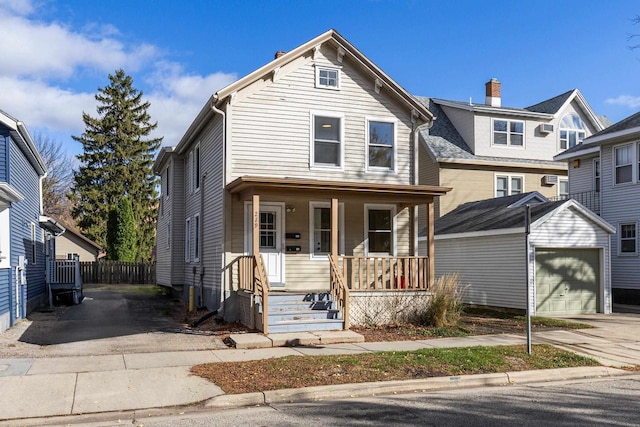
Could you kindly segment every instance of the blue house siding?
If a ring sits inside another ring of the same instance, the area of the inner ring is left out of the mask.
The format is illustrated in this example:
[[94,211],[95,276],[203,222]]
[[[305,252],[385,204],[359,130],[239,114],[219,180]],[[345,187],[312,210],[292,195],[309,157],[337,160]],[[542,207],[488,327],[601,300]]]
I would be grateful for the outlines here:
[[10,308],[9,306],[10,296],[10,286],[9,288],[10,280],[10,269],[0,269],[0,316],[8,312]]
[[[10,145],[9,170],[9,183],[24,196],[24,200],[13,203],[10,209],[11,235],[11,265],[14,269],[18,264],[20,256],[25,256],[28,262],[26,269],[27,289],[27,305],[37,304],[37,299],[45,294],[45,267],[44,244],[44,231],[39,227],[40,204],[40,180],[39,175],[14,141],[11,139]],[[32,233],[32,223],[35,229],[35,247],[33,246]],[[35,249],[35,263],[32,262],[32,255]]]
[[5,130],[0,128],[0,182],[7,182],[8,178],[7,175],[8,165],[7,167],[8,162],[8,158],[6,154],[8,150],[8,146],[10,142],[9,133]]

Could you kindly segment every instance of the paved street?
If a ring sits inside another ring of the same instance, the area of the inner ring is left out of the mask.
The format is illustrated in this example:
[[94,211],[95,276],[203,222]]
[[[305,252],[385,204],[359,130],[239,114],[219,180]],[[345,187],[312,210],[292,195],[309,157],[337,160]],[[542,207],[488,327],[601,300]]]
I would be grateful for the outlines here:
[[[387,425],[392,426],[605,426],[638,426],[640,422],[640,375],[632,378],[600,379],[530,385],[465,389],[445,392],[421,393],[371,398],[344,399],[302,404],[274,404],[269,406],[151,418],[140,412],[136,421],[146,427],[247,426],[367,426]],[[96,424],[102,426],[118,425],[117,423],[108,422]]]

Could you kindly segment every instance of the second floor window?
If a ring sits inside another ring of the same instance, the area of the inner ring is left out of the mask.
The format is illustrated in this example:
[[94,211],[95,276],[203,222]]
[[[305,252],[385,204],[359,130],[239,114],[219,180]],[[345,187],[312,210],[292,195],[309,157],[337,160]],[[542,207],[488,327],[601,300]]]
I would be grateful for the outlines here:
[[593,187],[595,192],[599,192],[601,187],[600,186],[600,160],[598,159],[594,159],[593,164],[593,174],[594,178]]
[[559,125],[559,141],[560,149],[563,150],[573,147],[578,144],[582,143],[586,135],[583,122],[576,114],[571,113],[564,116]]
[[632,162],[633,156],[633,145],[626,145],[624,146],[614,148],[615,174],[615,184],[619,184],[632,182],[633,178],[633,166]]
[[368,121],[368,168],[379,169],[394,170],[395,131],[395,127],[393,122],[374,121]]
[[342,152],[341,129],[341,117],[318,116],[313,116],[313,131],[312,166],[319,166],[341,167]]
[[524,143],[524,122],[520,121],[504,120],[493,120],[493,145],[523,147]]
[[518,176],[498,175],[496,178],[496,186],[495,197],[501,197],[523,193],[523,182],[524,178],[522,176]]

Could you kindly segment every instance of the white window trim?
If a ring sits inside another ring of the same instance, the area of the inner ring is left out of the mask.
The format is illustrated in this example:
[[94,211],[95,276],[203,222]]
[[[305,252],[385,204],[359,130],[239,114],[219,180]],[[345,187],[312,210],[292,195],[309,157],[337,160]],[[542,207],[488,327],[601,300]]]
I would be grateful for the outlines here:
[[[638,182],[638,143],[626,143],[624,144],[620,144],[612,147],[612,163],[613,167],[612,180],[612,185],[615,187],[632,185]],[[616,183],[616,173],[618,165],[616,163],[616,149],[621,148],[626,146],[631,147],[631,165],[632,169],[631,176],[631,181],[622,183]],[[601,183],[602,186],[602,180]]]
[[28,261],[30,265],[36,265],[37,263],[37,237],[36,224],[33,222],[31,222],[30,225],[31,248],[31,253]]
[[522,191],[518,194],[522,194],[526,192],[525,188],[525,176],[518,174],[512,174],[494,173],[494,177],[493,181],[494,187],[494,197],[501,197],[497,195],[497,177],[504,177],[508,178],[507,186],[508,196],[512,195],[512,189],[511,182],[512,178],[521,178],[522,182]]
[[[565,177],[558,177],[557,194],[559,200],[562,195],[560,189],[561,191],[561,187],[560,183],[562,182],[566,182],[567,184],[567,191],[566,195],[568,200],[569,194],[569,186],[568,188],[569,183],[569,179]],[[524,193],[524,189],[523,187],[523,191]]]
[[185,220],[185,262],[189,263],[190,261],[191,263],[191,219],[190,217]]
[[[397,129],[398,127],[397,120],[393,118],[371,117],[367,116],[365,119],[365,159],[367,172],[381,172],[385,173],[397,171]],[[391,168],[378,167],[369,165],[369,150],[370,140],[369,138],[370,122],[376,122],[393,124],[393,135],[392,156],[392,163]]]
[[[316,255],[314,250],[315,246],[314,209],[317,208],[328,208],[332,207],[330,202],[309,201],[309,256],[310,260],[327,260],[327,254],[320,254]],[[345,240],[344,213],[344,202],[338,202],[339,244],[338,250],[340,255],[344,255]]]
[[[513,149],[524,149],[527,143],[526,140],[526,122],[521,120],[491,118],[491,144],[493,147],[497,147]],[[507,121],[507,132],[506,130],[507,138],[507,144],[496,144],[494,141],[495,132],[494,122],[497,121]],[[523,127],[522,138],[522,145],[512,145],[510,142],[511,138],[510,123],[512,122],[517,122],[522,123]]]
[[[310,170],[321,170],[344,171],[345,143],[344,139],[345,129],[345,123],[344,114],[324,111],[310,111],[310,143],[309,147],[310,153]],[[340,166],[335,166],[324,164],[316,164],[315,161],[315,117],[327,117],[340,119]]]
[[192,154],[193,152],[191,170],[192,179],[192,183],[193,193],[196,193],[200,191],[201,183],[201,160],[202,154],[200,148],[200,142],[193,147]]
[[194,242],[194,262],[197,263],[199,262],[202,255],[201,251],[202,247],[202,243],[200,240],[201,231],[200,229],[202,226],[200,219],[200,214],[194,214],[194,234],[193,238]]
[[[385,204],[364,204],[364,248],[365,256],[397,256],[397,221],[396,217],[397,213],[397,208],[395,205]],[[369,252],[369,239],[368,235],[369,231],[369,219],[368,214],[369,210],[391,210],[392,220],[391,241],[392,249],[391,254],[385,253],[379,253]]]
[[[618,256],[624,257],[633,256],[638,256],[638,221],[628,221],[626,222],[621,222],[618,224],[617,235],[618,235],[617,242],[617,250]],[[622,252],[621,248],[622,244],[622,236],[621,229],[623,225],[635,225],[635,252]]]
[[[594,192],[600,192],[602,187],[602,166],[601,162],[599,158],[595,158],[597,159],[593,159],[592,166],[592,188]],[[599,180],[599,186],[596,185],[596,171],[597,171],[599,170],[597,177]]]
[[10,214],[9,216],[10,209],[5,209],[0,211],[0,268],[11,268],[11,256],[10,227]]
[[[337,67],[332,65],[328,65],[314,64],[315,70],[315,87],[321,89],[326,89],[338,91],[340,90],[341,82],[341,73],[340,71],[341,67]],[[320,77],[319,75],[321,70],[325,70],[336,71],[337,75],[336,79],[337,83],[337,86],[333,86],[325,85],[320,84]]]

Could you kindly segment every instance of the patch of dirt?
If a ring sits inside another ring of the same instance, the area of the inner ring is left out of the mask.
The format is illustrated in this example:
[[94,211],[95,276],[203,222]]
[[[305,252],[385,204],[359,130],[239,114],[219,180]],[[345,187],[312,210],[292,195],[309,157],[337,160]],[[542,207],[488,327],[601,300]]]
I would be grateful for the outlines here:
[[198,309],[191,312],[188,309],[188,305],[178,299],[173,310],[172,315],[174,319],[181,327],[184,331],[197,334],[218,336],[228,346],[234,346],[229,337],[231,333],[246,333],[257,332],[238,322],[225,323],[223,319],[205,309]]

